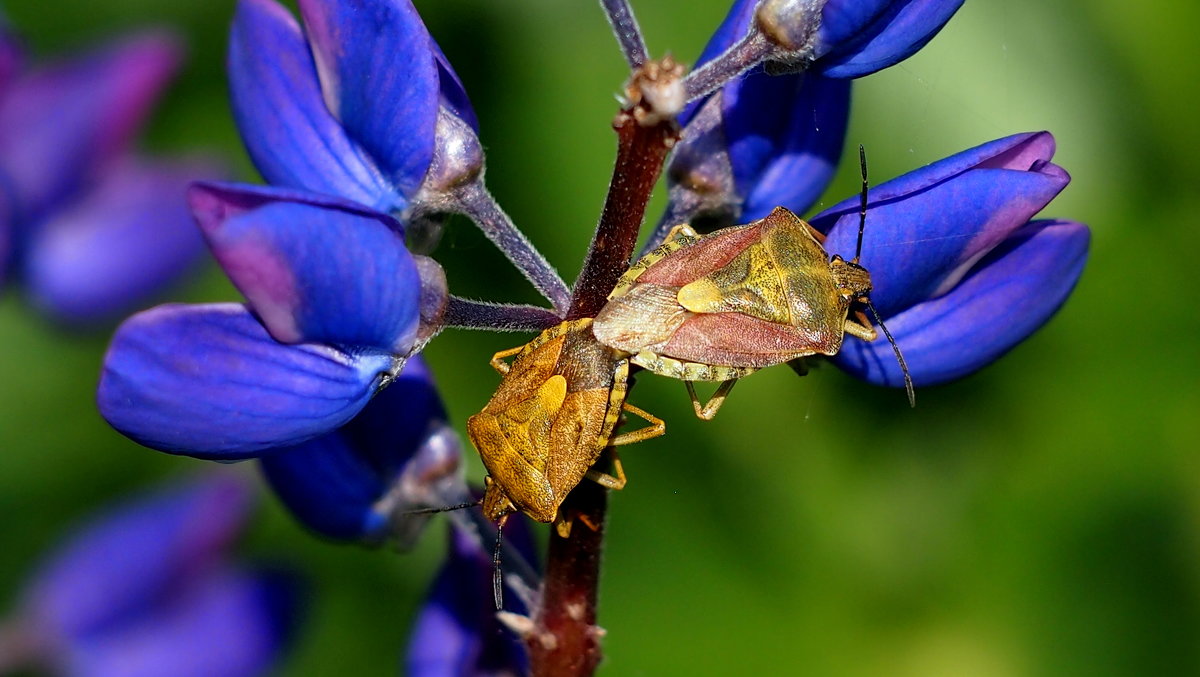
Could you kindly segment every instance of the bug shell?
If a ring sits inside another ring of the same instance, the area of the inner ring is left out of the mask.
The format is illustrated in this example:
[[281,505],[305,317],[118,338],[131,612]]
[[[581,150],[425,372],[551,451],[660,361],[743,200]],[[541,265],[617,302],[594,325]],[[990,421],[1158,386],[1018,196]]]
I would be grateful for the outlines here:
[[685,227],[626,271],[594,322],[594,334],[601,343],[633,355],[633,362],[654,372],[687,380],[725,380],[739,378],[757,369],[816,354],[834,355],[840,350],[850,303],[870,290],[869,277],[863,269],[827,255],[815,230],[782,206],[761,220],[699,236]]
[[494,520],[517,510],[540,522],[553,522],[564,497],[579,483],[607,445],[626,396],[629,362],[595,340],[591,330],[591,317],[555,325],[528,343],[519,353],[485,409],[467,420],[468,433],[489,474],[483,507],[486,517]]

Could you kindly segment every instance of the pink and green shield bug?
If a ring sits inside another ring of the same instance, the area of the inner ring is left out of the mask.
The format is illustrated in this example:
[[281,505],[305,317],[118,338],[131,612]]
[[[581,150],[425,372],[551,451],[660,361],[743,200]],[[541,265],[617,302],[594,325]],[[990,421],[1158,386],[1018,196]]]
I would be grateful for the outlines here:
[[[632,355],[631,362],[655,373],[686,381],[698,417],[712,419],[737,380],[761,368],[788,362],[802,369],[801,357],[838,354],[846,333],[871,342],[879,336],[863,309],[870,310],[889,341],[891,337],[870,302],[871,277],[855,258],[849,261],[823,250],[824,235],[784,207],[779,207],[759,221],[699,235],[687,225],[676,226],[665,242],[633,265],[623,276],[594,320],[593,333],[601,343]],[[708,403],[701,406],[692,385],[695,380],[723,382]],[[866,214],[865,160],[859,239],[860,250]],[[910,402],[915,398],[903,359],[893,340],[892,345],[905,373]]]

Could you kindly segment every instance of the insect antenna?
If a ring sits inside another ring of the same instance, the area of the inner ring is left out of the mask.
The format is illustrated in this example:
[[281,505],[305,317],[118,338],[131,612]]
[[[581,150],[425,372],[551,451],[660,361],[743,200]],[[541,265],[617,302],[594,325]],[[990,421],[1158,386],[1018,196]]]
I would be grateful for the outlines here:
[[856,253],[852,263],[858,263],[860,259],[863,241],[867,211],[868,195],[868,189],[869,187],[866,158],[864,146],[860,144],[859,148],[860,168],[861,172],[862,184],[860,195],[860,221],[857,240]]
[[482,504],[482,498],[473,501],[446,506],[405,510],[398,514],[410,515],[421,514],[432,514],[455,511],[475,507]]
[[915,393],[914,388],[907,365],[897,344],[877,311],[869,299],[865,299],[865,304],[871,312],[876,322],[879,326],[888,340],[895,354],[897,360],[902,370],[904,378],[906,390],[910,406],[915,408]]
[[507,519],[507,515],[496,521],[496,536],[493,554],[493,592],[495,607],[498,611],[502,609],[503,605],[502,577],[501,562],[502,536],[502,529]]
[[[537,582],[537,573],[522,556],[520,552],[509,545],[506,557],[502,557],[506,543],[502,538],[502,528],[509,517],[506,515],[495,522],[496,535],[492,557],[493,573],[493,595],[497,610],[501,610],[503,602],[502,582],[504,573],[502,564],[508,564],[516,582],[510,581],[509,585],[527,586],[530,581]],[[473,501],[439,507],[413,509],[401,511],[394,514],[407,515],[432,514],[457,511],[480,506],[484,502],[482,498]],[[471,531],[481,531],[488,524],[493,524],[476,511],[468,513],[470,522],[466,523],[455,520],[460,529]],[[529,601],[519,588],[518,595],[528,605]]]

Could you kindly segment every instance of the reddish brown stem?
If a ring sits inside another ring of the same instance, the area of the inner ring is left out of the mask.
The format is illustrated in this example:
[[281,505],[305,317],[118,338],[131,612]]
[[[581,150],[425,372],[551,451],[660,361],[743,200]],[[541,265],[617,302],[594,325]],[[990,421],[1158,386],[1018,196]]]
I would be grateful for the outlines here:
[[583,268],[573,289],[571,306],[567,320],[594,316],[604,304],[620,276],[630,263],[650,195],[661,173],[666,156],[677,138],[678,128],[673,120],[666,120],[650,126],[640,125],[634,110],[620,112],[613,124],[619,138],[618,153],[611,182],[599,224]]
[[607,497],[607,491],[593,482],[582,482],[567,498],[559,509],[574,522],[569,538],[562,538],[552,529],[542,594],[542,603],[535,619],[536,630],[528,639],[533,677],[582,677],[592,675],[601,660],[600,639],[603,633],[596,624],[596,609]]
[[[593,482],[583,481],[568,496],[559,510],[573,525],[569,538],[562,538],[552,529],[540,605],[534,614],[534,629],[526,638],[534,677],[586,677],[593,674],[601,659],[600,639],[603,632],[596,624],[596,608],[608,491]],[[573,290],[568,320],[594,316],[606,302],[607,296],[630,263],[650,195],[662,171],[667,154],[678,137],[678,126],[671,117],[653,122],[638,99],[619,114],[613,124],[620,140],[613,175],[601,218],[582,271]],[[651,61],[641,72],[677,78],[682,71],[672,63],[662,69]]]

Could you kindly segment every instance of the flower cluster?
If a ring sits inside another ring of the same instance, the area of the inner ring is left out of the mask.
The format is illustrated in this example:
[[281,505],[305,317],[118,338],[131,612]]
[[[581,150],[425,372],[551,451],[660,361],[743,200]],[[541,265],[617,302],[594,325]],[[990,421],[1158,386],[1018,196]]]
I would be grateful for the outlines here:
[[231,561],[229,548],[248,523],[253,498],[245,482],[232,475],[215,475],[133,500],[94,518],[48,557],[27,585],[18,612],[0,627],[0,669],[34,665],[58,674],[82,675],[251,677],[265,673],[277,662],[298,617],[296,580],[284,572],[249,569]]
[[[484,162],[476,118],[460,81],[408,0],[298,0],[302,25],[277,0],[240,0],[230,36],[229,71],[234,114],[246,147],[268,186],[204,182],[190,189],[190,205],[206,242],[246,303],[162,306],[133,316],[114,335],[99,386],[99,410],[114,427],[142,444],[169,452],[224,461],[257,458],[276,492],[306,526],[329,537],[370,543],[412,541],[426,518],[412,510],[470,500],[460,472],[461,444],[449,424],[427,367],[416,354],[444,326],[538,330],[564,319],[574,300],[565,284],[492,200],[483,184]],[[924,45],[961,5],[961,0],[738,0],[689,75],[644,97],[643,124],[681,124],[680,138],[669,167],[670,203],[648,246],[655,246],[673,224],[700,218],[728,224],[759,218],[778,205],[803,212],[823,193],[841,158],[852,80],[898,62]],[[872,299],[904,348],[914,380],[922,387],[964,376],[998,357],[1044,323],[1065,299],[1081,272],[1088,244],[1087,227],[1069,221],[1031,220],[1066,184],[1069,176],[1051,161],[1054,139],[1045,131],[991,141],[878,186],[871,192],[862,262],[876,283]],[[409,658],[412,674],[469,674],[520,668],[520,656],[494,644],[493,614],[479,612],[475,591],[487,576],[487,559],[479,560],[480,529],[463,517],[451,539],[451,560],[420,623]],[[432,253],[445,212],[468,215],[549,302],[549,309],[497,305],[454,298]],[[834,361],[872,384],[902,385],[887,342],[850,340]],[[855,197],[811,218],[831,254],[854,255],[859,203]],[[604,1],[632,67],[646,65],[645,48],[624,2]]]
[[152,299],[201,255],[204,245],[191,222],[182,193],[189,181],[219,175],[213,161],[196,158],[169,161],[144,157],[130,150],[130,141],[178,66],[180,50],[170,36],[151,34],[133,37],[71,60],[28,68],[18,40],[6,30],[0,30],[0,278],[19,278],[34,305],[58,321],[77,324],[116,319]]
[[[861,261],[875,283],[871,298],[904,352],[913,381],[919,386],[934,385],[966,376],[1000,357],[1045,323],[1065,301],[1083,270],[1090,238],[1088,227],[1076,222],[1050,219],[1031,220],[1069,183],[1069,174],[1051,161],[1056,146],[1049,132],[1019,134],[980,145],[875,187],[870,193]],[[844,78],[894,63],[893,55],[908,56],[931,37],[961,2],[838,3],[827,2],[821,30],[840,31],[845,26],[868,25],[863,52],[818,51],[811,71],[771,77],[761,66],[693,105],[670,169],[671,198],[660,227],[646,245],[647,250],[660,243],[671,225],[704,216],[726,225],[762,218],[778,205],[803,214],[825,190],[840,158],[847,123],[850,86]],[[870,344],[851,336],[833,362],[848,372],[871,383],[901,388],[905,379],[884,337]],[[826,250],[849,260],[855,256],[860,203],[855,195],[810,218],[811,225],[828,235]],[[701,56],[701,65],[731,49],[768,7],[787,3],[738,2]],[[846,15],[831,21],[831,8],[845,5]]]

